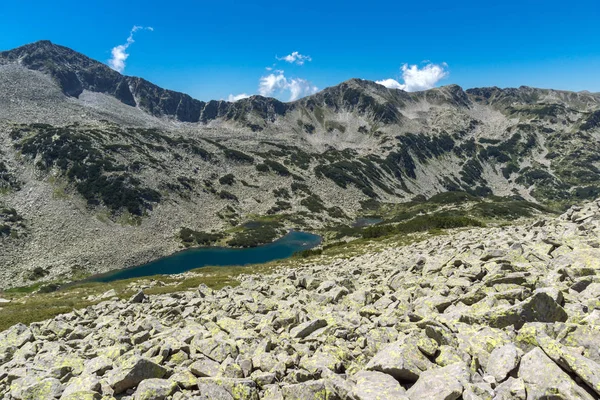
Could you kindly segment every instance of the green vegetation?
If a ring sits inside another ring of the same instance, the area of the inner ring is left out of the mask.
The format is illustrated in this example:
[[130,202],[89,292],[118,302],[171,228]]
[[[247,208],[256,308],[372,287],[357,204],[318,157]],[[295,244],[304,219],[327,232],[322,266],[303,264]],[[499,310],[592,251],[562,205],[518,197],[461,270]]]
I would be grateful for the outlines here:
[[227,191],[223,190],[219,192],[219,198],[227,200],[231,200],[237,202],[238,202],[238,197],[233,194]]
[[[16,179],[10,172],[6,164],[0,159],[0,190],[19,190],[20,186]],[[0,155],[2,154],[0,151]]]
[[297,193],[302,192],[308,195],[312,195],[312,193],[309,188],[308,185],[302,183],[296,182],[292,182],[291,187],[291,189],[293,193]]
[[301,200],[300,204],[304,206],[311,212],[316,214],[326,210],[326,208],[322,200],[318,195],[314,194],[311,195]]
[[274,189],[273,192],[274,196],[278,198],[291,199],[291,196],[289,192],[286,188],[277,188],[279,189]]
[[265,159],[264,162],[268,167],[276,173],[281,176],[288,176],[290,175],[290,171],[283,165],[275,161],[267,159]]
[[227,243],[229,245],[233,247],[255,247],[262,244],[269,243],[279,237],[283,233],[282,229],[283,225],[278,221],[274,220],[268,221],[263,220],[261,221],[251,221],[245,224],[243,230],[235,234]]
[[219,183],[223,185],[233,185],[235,181],[235,178],[233,174],[228,174],[220,178],[219,179]]
[[231,149],[226,148],[225,150],[224,148],[224,154],[227,159],[237,162],[242,163],[252,164],[254,161],[254,157],[253,157],[242,152],[237,150]]
[[0,237],[5,237],[18,238],[22,234],[26,233],[26,226],[23,217],[17,213],[17,211],[13,208],[0,208]]
[[95,132],[86,134],[78,131],[72,127],[54,127],[36,124],[18,130],[19,134],[13,136],[18,137],[23,136],[27,133],[26,137],[14,145],[23,154],[32,158],[40,158],[37,167],[45,171],[57,168],[64,174],[91,206],[103,204],[113,211],[117,212],[124,209],[135,215],[141,215],[147,210],[152,210],[152,204],[161,201],[160,193],[150,188],[141,185],[141,181],[132,174],[128,172],[126,167],[117,163],[115,159],[103,152],[107,149],[95,138],[101,134]]
[[179,235],[179,237],[185,246],[187,247],[195,245],[211,245],[224,237],[223,233],[212,233],[197,231],[187,228],[181,228]]
[[479,227],[486,226],[481,222],[472,218],[461,216],[422,215],[418,216],[406,222],[395,225],[381,225],[371,226],[364,229],[362,234],[363,238],[375,238],[383,236],[387,236],[393,234],[405,234],[428,231],[434,229],[445,229],[467,227]]
[[267,215],[270,215],[279,214],[280,212],[292,209],[292,207],[291,203],[285,201],[277,200],[275,205],[270,208],[267,212]]
[[268,173],[270,170],[269,166],[265,163],[259,163],[261,164],[257,164],[255,167],[257,171],[265,173]]

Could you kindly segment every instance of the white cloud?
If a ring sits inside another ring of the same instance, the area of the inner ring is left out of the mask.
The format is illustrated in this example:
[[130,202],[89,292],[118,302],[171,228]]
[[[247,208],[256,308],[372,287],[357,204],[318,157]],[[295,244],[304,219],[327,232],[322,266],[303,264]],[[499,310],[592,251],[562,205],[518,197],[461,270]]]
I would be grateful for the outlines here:
[[377,81],[375,82],[388,88],[395,89],[400,89],[409,92],[425,90],[433,88],[439,81],[449,75],[447,68],[449,66],[445,63],[439,64],[430,63],[421,68],[416,65],[411,65],[405,64],[401,67],[403,84],[394,79],[389,78],[384,80]]
[[286,78],[283,71],[279,70],[268,75],[261,77],[259,83],[259,93],[264,96],[277,96],[289,92],[290,96],[289,101],[293,101],[303,96],[313,94],[317,92],[318,88],[308,81],[301,78]]
[[236,102],[236,101],[250,97],[251,96],[245,93],[243,93],[241,94],[236,95],[230,94],[228,97],[228,101],[231,102]]
[[313,59],[309,56],[300,54],[299,52],[295,51],[290,54],[280,58],[276,56],[276,59],[281,61],[285,61],[289,63],[294,63],[298,65],[303,65],[306,61],[310,62]]
[[122,73],[124,70],[126,65],[125,62],[129,55],[126,51],[130,45],[134,43],[133,34],[139,30],[145,30],[154,31],[154,27],[145,27],[136,25],[132,28],[128,37],[125,44],[119,45],[115,47],[111,50],[112,58],[108,62],[110,67],[118,72]]

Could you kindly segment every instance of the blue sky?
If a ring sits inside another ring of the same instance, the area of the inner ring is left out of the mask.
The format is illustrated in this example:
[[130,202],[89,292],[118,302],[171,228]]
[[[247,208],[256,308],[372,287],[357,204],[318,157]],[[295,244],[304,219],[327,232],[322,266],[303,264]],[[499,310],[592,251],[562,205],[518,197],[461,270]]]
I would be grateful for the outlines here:
[[[226,99],[231,95],[266,93],[285,100],[336,84],[353,77],[380,81],[392,79],[410,90],[426,86],[456,83],[465,88],[483,86],[515,87],[522,85],[570,90],[600,92],[600,0],[546,1],[529,0],[484,1],[324,1],[199,1],[181,0],[172,2],[107,0],[100,1],[48,0],[12,1],[0,0],[0,51],[42,39],[70,47],[102,62],[109,62],[112,48],[126,44],[133,26],[153,27],[153,31],[141,29],[134,32],[133,41],[126,50],[124,74],[143,77],[163,87],[188,93],[201,100]],[[301,65],[275,59],[295,52],[311,57]],[[409,64],[408,80],[404,82],[401,67]]]

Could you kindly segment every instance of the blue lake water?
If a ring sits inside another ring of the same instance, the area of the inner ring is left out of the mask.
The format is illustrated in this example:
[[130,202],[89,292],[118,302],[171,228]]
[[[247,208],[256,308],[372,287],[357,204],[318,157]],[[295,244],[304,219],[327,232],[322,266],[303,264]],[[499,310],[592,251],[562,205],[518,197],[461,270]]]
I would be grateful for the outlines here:
[[110,282],[118,280],[143,277],[161,274],[179,274],[197,268],[207,266],[235,266],[264,263],[280,259],[288,258],[297,252],[315,247],[321,243],[321,237],[310,233],[295,231],[291,231],[287,235],[272,243],[252,248],[237,249],[217,247],[209,247],[190,249],[179,252],[172,255],[140,266],[119,270],[92,277],[85,281],[92,282]]

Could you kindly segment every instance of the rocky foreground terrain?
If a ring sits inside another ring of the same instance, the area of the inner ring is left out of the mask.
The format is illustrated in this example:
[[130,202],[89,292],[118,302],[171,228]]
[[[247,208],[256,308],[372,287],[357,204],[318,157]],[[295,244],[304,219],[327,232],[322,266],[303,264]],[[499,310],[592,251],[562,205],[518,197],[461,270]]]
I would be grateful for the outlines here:
[[600,199],[581,207],[574,207],[558,218],[543,217],[520,225],[454,231],[402,247],[368,248],[364,255],[331,260],[315,257],[299,268],[285,268],[266,276],[243,275],[240,285],[215,291],[201,284],[196,290],[166,295],[147,296],[141,291],[128,301],[113,299],[39,323],[14,326],[0,334],[0,395],[4,399],[357,399],[589,399],[600,397]]

